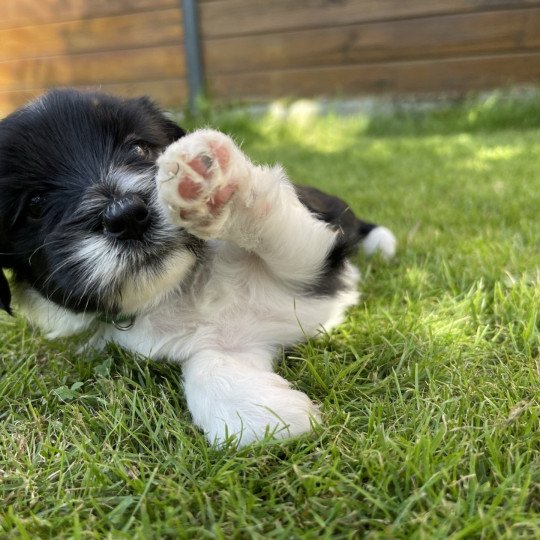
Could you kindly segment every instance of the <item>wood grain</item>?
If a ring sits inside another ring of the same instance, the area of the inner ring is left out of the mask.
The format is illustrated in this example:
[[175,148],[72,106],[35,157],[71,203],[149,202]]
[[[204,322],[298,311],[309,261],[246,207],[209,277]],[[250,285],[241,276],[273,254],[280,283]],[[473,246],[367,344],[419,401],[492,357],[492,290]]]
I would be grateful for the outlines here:
[[326,27],[371,21],[421,17],[479,11],[488,11],[496,9],[516,9],[526,7],[540,6],[540,0],[343,0],[339,1],[327,0],[223,0],[211,2],[204,2],[200,4],[202,36],[208,38],[284,31],[289,30]]
[[470,91],[505,86],[515,83],[540,84],[540,53],[498,55],[494,56],[408,62],[399,62],[254,72],[216,75],[209,80],[212,95],[218,100],[259,99],[272,99],[277,96],[303,97],[332,96],[351,96],[371,94],[433,94],[440,93],[460,95]]
[[165,9],[179,8],[178,0],[38,0],[0,0],[0,28],[11,28],[29,26],[43,23],[87,19],[108,16]]
[[46,88],[50,86],[74,86],[94,84],[123,83],[147,79],[154,80],[181,78],[185,76],[185,67],[183,50],[179,45],[147,49],[59,56],[9,61],[0,63],[0,91],[23,90],[34,88]]
[[[179,110],[183,108],[187,99],[187,84],[185,78],[180,78],[161,81],[136,81],[128,83],[93,85],[83,86],[77,87],[83,90],[96,90],[126,97],[138,97],[143,95],[147,95],[164,107]],[[9,113],[45,92],[46,88],[38,88],[19,91],[0,92],[0,117]]]
[[210,77],[215,74],[264,70],[352,64],[472,55],[505,51],[522,51],[530,49],[540,49],[540,8],[488,12],[429,18],[380,22],[309,30],[217,39],[209,39],[204,42],[204,61]]
[[0,29],[0,60],[10,60],[66,54],[75,54],[96,51],[149,47],[161,45],[180,44],[183,36],[180,9],[166,9],[157,11],[110,17],[89,19],[10,29]]
[[169,80],[157,81],[147,80],[128,83],[112,84],[105,84],[97,86],[87,86],[82,89],[94,89],[105,92],[127,97],[137,97],[145,95],[150,97],[163,107],[176,109],[179,110],[185,106],[188,94],[187,83],[185,78],[179,78]]

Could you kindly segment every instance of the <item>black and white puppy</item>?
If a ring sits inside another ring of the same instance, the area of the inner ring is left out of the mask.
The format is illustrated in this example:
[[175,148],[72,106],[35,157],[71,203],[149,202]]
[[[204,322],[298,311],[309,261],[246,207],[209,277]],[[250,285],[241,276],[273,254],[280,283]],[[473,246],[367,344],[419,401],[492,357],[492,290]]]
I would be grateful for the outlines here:
[[95,348],[111,341],[144,356],[178,362],[182,366],[187,402],[195,424],[203,430],[210,442],[220,443],[233,434],[243,446],[270,431],[280,438],[307,432],[319,411],[309,398],[272,371],[274,358],[280,347],[290,345],[341,323],[346,309],[357,302],[359,271],[346,260],[360,243],[369,253],[379,248],[387,257],[394,255],[395,239],[389,230],[359,221],[343,202],[311,188],[293,187],[282,168],[253,165],[228,136],[206,128],[187,135],[148,99],[127,99],[66,89],[52,91],[0,121],[0,267],[12,270],[11,287],[0,270],[0,307],[9,312],[12,292],[19,310],[53,338],[91,330]]

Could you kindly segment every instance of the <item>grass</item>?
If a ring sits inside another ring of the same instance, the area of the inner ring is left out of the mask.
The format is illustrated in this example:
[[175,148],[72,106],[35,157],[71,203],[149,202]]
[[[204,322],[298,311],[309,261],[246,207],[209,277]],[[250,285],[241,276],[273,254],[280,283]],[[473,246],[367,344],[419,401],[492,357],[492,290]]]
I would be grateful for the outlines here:
[[188,419],[178,367],[136,360],[112,346],[106,354],[84,357],[76,354],[76,343],[49,343],[19,320],[2,317],[0,331],[0,536],[8,538],[354,538],[528,538],[540,535],[540,322],[540,237],[538,227],[540,180],[540,102],[483,101],[427,113],[410,113],[378,118],[304,118],[288,124],[270,117],[255,119],[233,112],[192,122],[211,122],[243,141],[244,150],[257,161],[282,162],[292,177],[345,197],[360,215],[393,228],[400,241],[399,255],[392,263],[356,258],[364,274],[362,302],[338,330],[295,349],[277,369],[321,404],[325,423],[312,435],[277,444],[267,440],[243,450],[210,448]]

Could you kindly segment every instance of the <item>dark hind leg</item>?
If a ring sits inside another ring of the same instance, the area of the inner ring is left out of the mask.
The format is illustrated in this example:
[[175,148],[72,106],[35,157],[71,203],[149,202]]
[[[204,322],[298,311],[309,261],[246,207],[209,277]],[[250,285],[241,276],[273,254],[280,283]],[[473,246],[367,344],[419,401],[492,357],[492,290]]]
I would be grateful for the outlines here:
[[378,251],[387,259],[392,258],[395,253],[396,241],[394,236],[387,228],[359,219],[345,202],[336,196],[329,195],[315,188],[308,186],[294,186],[299,199],[315,216],[331,225],[341,233],[337,247],[345,257],[356,252],[360,245],[369,256]]

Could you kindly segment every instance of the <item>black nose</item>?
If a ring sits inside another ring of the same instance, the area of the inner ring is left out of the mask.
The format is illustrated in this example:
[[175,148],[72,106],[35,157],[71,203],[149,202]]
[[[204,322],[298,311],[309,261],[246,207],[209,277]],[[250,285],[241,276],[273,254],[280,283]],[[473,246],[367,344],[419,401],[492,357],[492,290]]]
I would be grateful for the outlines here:
[[144,233],[148,228],[150,220],[148,208],[144,201],[136,195],[127,195],[121,198],[113,200],[103,213],[103,227],[105,232],[109,235],[122,240],[137,240],[141,239]]

